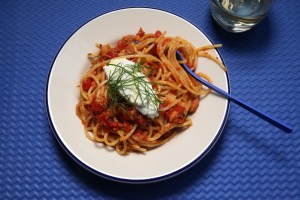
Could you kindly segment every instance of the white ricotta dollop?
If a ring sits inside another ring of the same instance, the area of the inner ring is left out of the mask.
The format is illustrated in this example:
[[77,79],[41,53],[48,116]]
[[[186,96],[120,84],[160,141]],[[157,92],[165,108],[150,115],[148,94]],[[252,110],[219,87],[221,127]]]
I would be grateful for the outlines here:
[[[159,103],[155,98],[158,99],[154,90],[153,89],[151,84],[148,78],[142,73],[131,69],[131,67],[135,65],[135,63],[125,58],[115,58],[117,59],[112,59],[108,65],[104,66],[104,71],[107,77],[113,79],[113,80],[126,81],[122,88],[118,88],[119,93],[128,101],[140,112],[144,115],[152,119],[153,119],[159,115],[158,111]],[[135,84],[134,81],[138,77],[144,77],[142,82]],[[121,66],[124,70],[117,69]],[[144,92],[146,88],[149,91]]]

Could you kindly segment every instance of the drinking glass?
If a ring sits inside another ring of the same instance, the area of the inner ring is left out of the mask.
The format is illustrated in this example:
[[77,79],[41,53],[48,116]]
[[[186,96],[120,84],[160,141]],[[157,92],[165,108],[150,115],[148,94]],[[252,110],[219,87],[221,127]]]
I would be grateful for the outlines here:
[[273,0],[210,0],[211,8],[211,12],[214,19],[222,28],[230,32],[234,32],[235,33],[247,31],[256,25],[265,18],[267,14],[273,3]]

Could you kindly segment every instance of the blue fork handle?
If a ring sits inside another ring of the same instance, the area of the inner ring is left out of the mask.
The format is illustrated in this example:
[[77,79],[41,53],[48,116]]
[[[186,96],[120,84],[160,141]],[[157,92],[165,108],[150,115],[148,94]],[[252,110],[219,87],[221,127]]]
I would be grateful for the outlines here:
[[[228,93],[208,82],[197,75],[185,64],[181,64],[189,74],[193,76],[193,77],[204,85],[222,96],[231,101],[251,112],[256,115],[273,125],[286,132],[286,133],[290,133],[293,131],[292,127],[291,127],[285,123],[271,116],[264,112],[258,110],[252,106],[247,103]],[[179,60],[183,60],[183,58],[181,54],[180,54],[178,50],[176,53],[178,61]]]

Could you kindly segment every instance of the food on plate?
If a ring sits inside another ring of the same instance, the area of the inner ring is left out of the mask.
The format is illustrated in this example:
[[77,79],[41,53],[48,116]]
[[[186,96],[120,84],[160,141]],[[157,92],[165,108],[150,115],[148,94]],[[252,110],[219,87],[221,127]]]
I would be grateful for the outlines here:
[[[165,32],[145,33],[141,27],[137,34],[123,36],[115,45],[107,44],[97,44],[98,52],[87,54],[91,62],[91,67],[83,76],[80,81],[80,98],[76,108],[76,112],[84,127],[86,137],[94,142],[101,143],[114,148],[121,155],[131,152],[144,152],[164,144],[173,138],[178,132],[191,126],[192,122],[189,116],[195,112],[199,106],[201,98],[210,93],[210,89],[204,87],[187,73],[180,64],[184,63],[194,71],[198,64],[198,57],[206,57],[216,62],[225,70],[224,66],[221,61],[209,54],[207,50],[221,46],[219,45],[210,45],[198,48],[194,47],[191,43],[180,37],[168,37]],[[212,83],[211,77],[198,71],[197,75]],[[180,52],[184,59],[180,61],[176,59],[176,51]]]

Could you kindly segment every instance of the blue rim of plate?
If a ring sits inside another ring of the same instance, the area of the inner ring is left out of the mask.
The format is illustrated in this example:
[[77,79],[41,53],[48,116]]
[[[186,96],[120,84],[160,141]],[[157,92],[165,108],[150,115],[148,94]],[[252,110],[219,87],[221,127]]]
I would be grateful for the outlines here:
[[[198,27],[193,23],[183,17],[171,12],[161,9],[154,8],[148,7],[125,7],[127,8],[116,9],[109,11],[94,17],[83,24],[74,31],[65,41],[61,46],[57,52],[53,60],[47,77],[46,90],[46,105],[48,120],[53,133],[59,144],[70,157],[81,166],[91,172],[101,177],[114,181],[125,183],[131,183],[136,184],[157,182],[160,181],[165,180],[180,174],[189,169],[197,163],[206,156],[206,155],[212,148],[216,143],[222,133],[227,121],[229,113],[230,107],[229,99],[227,102],[226,112],[223,121],[218,132],[211,143],[205,150],[202,154],[201,154],[194,160],[187,165],[173,172],[166,175],[160,176],[154,178],[142,179],[130,179],[120,178],[108,175],[100,172],[92,168],[84,163],[74,155],[72,154],[59,137],[57,132],[53,124],[52,119],[50,113],[48,99],[48,92],[49,82],[52,71],[55,61],[61,50],[67,42],[77,31],[90,22],[99,17],[113,12],[118,11],[132,9],[148,9],[152,10],[161,11],[178,17],[184,20],[192,25],[205,35],[206,38],[213,44],[212,40]],[[231,93],[228,69],[225,73],[228,86],[228,93]],[[219,51],[216,49],[221,60],[223,64],[224,61]]]

